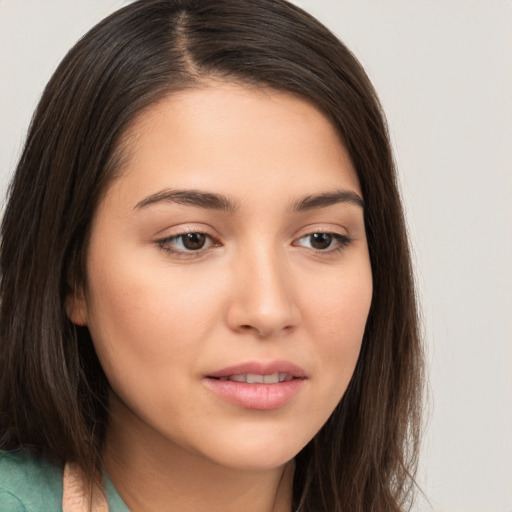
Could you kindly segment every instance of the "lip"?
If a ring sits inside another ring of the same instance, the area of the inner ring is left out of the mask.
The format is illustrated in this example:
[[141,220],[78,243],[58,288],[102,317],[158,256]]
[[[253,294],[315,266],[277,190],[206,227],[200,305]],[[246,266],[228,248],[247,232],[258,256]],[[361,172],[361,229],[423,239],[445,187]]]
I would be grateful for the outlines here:
[[216,379],[233,375],[237,375],[247,373],[266,375],[270,375],[276,373],[286,373],[291,375],[295,378],[305,378],[306,374],[305,370],[298,366],[288,361],[282,360],[275,360],[277,361],[266,362],[250,361],[230,366],[208,374],[207,377]]
[[[249,409],[266,411],[281,408],[291,401],[300,391],[306,379],[306,373],[304,369],[288,361],[280,360],[269,362],[250,361],[227,367],[210,373],[204,377],[203,381],[205,386],[220,398],[227,401],[236,406]],[[292,376],[292,380],[271,384],[252,384],[219,379],[234,375],[247,374],[271,375],[277,373],[285,373]]]

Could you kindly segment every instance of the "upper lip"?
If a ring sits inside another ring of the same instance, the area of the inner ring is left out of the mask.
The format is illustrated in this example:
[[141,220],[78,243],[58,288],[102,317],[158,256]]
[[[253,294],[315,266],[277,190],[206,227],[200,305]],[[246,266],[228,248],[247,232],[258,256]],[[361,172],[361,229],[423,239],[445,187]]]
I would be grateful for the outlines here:
[[228,377],[232,375],[248,374],[265,375],[271,375],[277,373],[285,373],[295,378],[306,378],[306,373],[304,369],[288,361],[282,360],[276,360],[274,361],[265,362],[257,361],[250,361],[244,362],[223,368],[214,372],[208,373],[207,377],[216,378]]

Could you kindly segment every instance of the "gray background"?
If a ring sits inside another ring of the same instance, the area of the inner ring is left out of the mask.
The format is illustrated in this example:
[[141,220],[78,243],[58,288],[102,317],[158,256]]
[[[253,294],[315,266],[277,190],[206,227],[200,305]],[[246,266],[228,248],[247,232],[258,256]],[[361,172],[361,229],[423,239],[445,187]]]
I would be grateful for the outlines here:
[[[295,2],[325,22],[350,47],[365,66],[379,93],[388,116],[414,250],[430,370],[430,400],[419,482],[426,496],[414,509],[441,512],[512,512],[512,205],[512,2],[508,0],[304,0]],[[15,165],[30,117],[43,88],[61,58],[80,35],[111,11],[127,2],[117,0],[0,0],[0,194],[2,198]]]

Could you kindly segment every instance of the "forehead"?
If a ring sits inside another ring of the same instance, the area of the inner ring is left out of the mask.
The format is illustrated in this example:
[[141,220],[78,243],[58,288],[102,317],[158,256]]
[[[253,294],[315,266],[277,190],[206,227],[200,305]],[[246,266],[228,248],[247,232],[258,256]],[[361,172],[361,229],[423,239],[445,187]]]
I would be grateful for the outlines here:
[[252,190],[282,188],[285,182],[290,193],[297,187],[297,194],[315,193],[317,188],[326,189],[343,187],[359,191],[359,183],[350,158],[339,135],[331,122],[315,105],[299,96],[269,89],[261,89],[229,83],[215,83],[199,88],[172,93],[140,114],[126,131],[122,145],[124,156],[118,185],[130,183],[132,189],[142,194],[154,193],[155,189],[168,187],[205,188],[214,192],[248,195]]

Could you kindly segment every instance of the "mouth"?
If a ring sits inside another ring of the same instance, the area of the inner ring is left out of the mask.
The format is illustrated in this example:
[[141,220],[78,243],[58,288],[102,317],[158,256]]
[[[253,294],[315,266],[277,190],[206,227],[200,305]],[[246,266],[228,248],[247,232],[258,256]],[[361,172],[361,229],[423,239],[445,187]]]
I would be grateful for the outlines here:
[[248,362],[225,368],[207,375],[203,380],[207,388],[220,398],[238,407],[249,409],[266,411],[281,408],[290,402],[301,391],[304,381],[308,379],[303,369],[287,361],[276,361],[269,363]]
[[280,373],[276,372],[276,373],[264,375],[260,374],[248,373],[234,374],[227,376],[220,377],[216,380],[225,381],[230,381],[242,383],[253,384],[278,384],[278,383],[291,381],[294,377],[293,375],[286,373]]
[[288,381],[297,378],[306,379],[306,373],[304,369],[295,364],[285,360],[276,360],[267,362],[251,361],[239,363],[213,372],[208,374],[207,377],[224,381],[228,380],[237,382],[256,383],[266,383],[271,384]]

